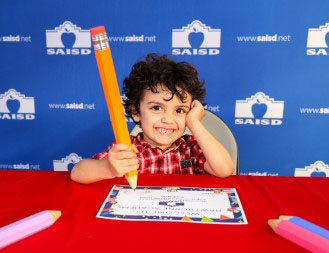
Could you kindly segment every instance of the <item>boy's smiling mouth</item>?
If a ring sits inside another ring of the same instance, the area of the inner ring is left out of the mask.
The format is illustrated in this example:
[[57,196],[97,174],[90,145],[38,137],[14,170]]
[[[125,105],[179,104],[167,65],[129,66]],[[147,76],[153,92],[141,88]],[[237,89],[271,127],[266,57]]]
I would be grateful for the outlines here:
[[159,132],[161,134],[170,134],[174,132],[174,129],[163,128],[157,127],[155,128],[157,132]]

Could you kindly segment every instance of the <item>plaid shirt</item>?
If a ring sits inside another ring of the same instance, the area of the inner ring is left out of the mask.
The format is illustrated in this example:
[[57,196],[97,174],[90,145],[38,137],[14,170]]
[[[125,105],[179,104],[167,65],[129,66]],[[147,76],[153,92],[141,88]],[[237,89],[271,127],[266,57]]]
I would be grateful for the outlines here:
[[[143,134],[140,133],[136,136],[131,136],[132,143],[137,147],[138,151],[137,156],[139,160],[139,173],[160,174],[205,174],[204,165],[206,159],[200,147],[192,135],[184,135],[173,143],[173,145],[165,150],[161,150],[160,148],[152,146],[143,139]],[[100,160],[108,157],[108,152],[101,152],[91,158]],[[114,142],[107,148],[110,150]]]

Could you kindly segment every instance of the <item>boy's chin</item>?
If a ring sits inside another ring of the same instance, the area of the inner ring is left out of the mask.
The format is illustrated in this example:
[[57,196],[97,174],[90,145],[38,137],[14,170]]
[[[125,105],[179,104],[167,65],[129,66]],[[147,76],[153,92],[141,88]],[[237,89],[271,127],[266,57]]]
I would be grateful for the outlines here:
[[180,137],[179,135],[179,137],[171,138],[167,140],[162,140],[157,143],[158,145],[156,146],[161,147],[165,147],[167,148],[173,145]]

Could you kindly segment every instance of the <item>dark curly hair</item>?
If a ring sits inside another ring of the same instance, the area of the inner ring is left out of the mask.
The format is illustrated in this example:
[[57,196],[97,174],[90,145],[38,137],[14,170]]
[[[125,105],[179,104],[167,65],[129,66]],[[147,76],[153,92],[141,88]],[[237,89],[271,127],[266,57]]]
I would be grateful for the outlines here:
[[[153,53],[146,55],[145,60],[142,60],[134,64],[128,77],[125,78],[123,82],[123,93],[125,96],[123,100],[125,109],[127,116],[132,118],[132,115],[135,115],[139,113],[139,105],[145,89],[151,90],[154,94],[158,92],[156,88],[160,84],[165,86],[172,94],[171,100],[176,94],[183,103],[186,98],[188,92],[191,96],[193,100],[199,100],[202,104],[205,96],[205,90],[203,86],[205,82],[198,79],[198,73],[194,66],[187,62],[176,62],[173,60],[169,59],[167,55],[160,55]],[[134,122],[138,124],[140,122]]]

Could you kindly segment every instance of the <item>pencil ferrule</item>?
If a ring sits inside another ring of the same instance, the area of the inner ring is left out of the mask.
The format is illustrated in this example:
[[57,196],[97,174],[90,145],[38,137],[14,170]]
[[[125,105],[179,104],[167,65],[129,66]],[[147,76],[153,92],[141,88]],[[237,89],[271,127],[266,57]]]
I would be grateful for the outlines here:
[[104,50],[108,48],[109,48],[108,38],[107,37],[106,33],[100,33],[98,34],[92,35],[92,39],[93,45],[95,50]]

